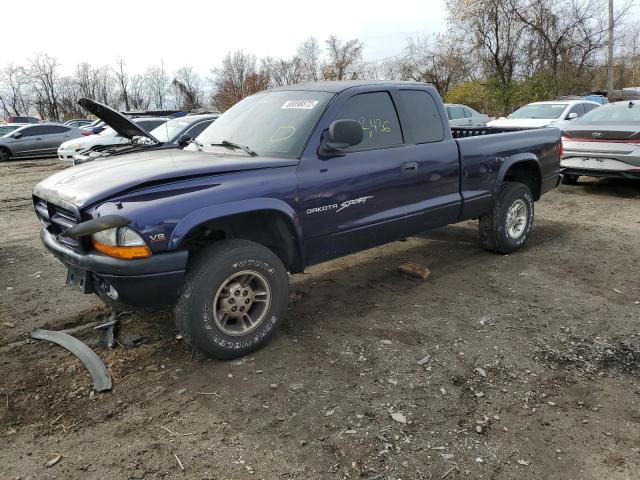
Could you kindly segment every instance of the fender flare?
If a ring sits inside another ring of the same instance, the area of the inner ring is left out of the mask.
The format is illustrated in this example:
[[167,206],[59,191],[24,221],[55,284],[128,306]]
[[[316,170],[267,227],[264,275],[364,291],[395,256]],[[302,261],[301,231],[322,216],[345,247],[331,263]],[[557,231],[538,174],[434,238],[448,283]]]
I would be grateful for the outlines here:
[[281,200],[270,198],[254,198],[254,199],[232,202],[207,206],[190,213],[181,219],[174,228],[169,239],[168,248],[170,250],[176,249],[192,229],[206,222],[214,220],[220,220],[230,216],[255,212],[260,212],[273,211],[284,215],[288,220],[293,228],[296,239],[296,248],[300,257],[301,264],[304,264],[302,238],[302,226],[298,215],[294,209],[288,204]]
[[[493,192],[494,196],[499,192],[504,182],[504,179],[509,169],[516,164],[521,163],[534,163],[539,176],[539,181],[542,182],[542,173],[538,157],[535,154],[528,152],[513,155],[505,158],[497,174]],[[536,200],[540,197],[537,194]]]

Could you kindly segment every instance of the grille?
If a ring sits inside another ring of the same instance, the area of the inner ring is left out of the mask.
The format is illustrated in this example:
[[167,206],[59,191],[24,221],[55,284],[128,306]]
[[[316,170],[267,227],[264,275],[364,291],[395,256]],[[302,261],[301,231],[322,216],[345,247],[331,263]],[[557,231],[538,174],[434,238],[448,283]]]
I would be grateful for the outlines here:
[[83,246],[79,239],[70,238],[64,235],[67,230],[77,224],[80,220],[76,213],[72,210],[64,208],[34,196],[34,206],[36,214],[41,223],[47,231],[54,235],[59,243],[77,251],[83,251]]

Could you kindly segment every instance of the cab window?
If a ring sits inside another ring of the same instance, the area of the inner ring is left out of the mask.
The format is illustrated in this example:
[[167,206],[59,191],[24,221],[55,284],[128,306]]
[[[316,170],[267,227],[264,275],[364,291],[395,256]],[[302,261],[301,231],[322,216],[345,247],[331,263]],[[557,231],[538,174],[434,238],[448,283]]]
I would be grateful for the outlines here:
[[359,122],[363,130],[363,139],[360,144],[350,147],[346,150],[354,151],[389,147],[403,144],[403,137],[395,107],[388,92],[376,92],[355,95],[347,100],[337,115],[335,119],[352,119]]

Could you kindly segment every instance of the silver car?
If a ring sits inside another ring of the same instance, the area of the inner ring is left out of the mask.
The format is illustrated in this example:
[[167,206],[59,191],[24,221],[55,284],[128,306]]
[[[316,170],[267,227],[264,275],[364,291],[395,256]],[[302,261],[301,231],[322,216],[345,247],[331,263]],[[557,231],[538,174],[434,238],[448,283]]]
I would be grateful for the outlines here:
[[0,138],[0,161],[6,161],[12,158],[55,156],[58,148],[64,141],[83,136],[83,134],[80,129],[53,123],[41,123],[21,127],[8,134]]
[[465,105],[457,104],[445,104],[449,121],[450,127],[476,127],[485,126],[490,119],[490,117],[484,114],[482,114]]
[[602,106],[588,113],[565,128],[563,132],[563,155],[561,161],[563,172],[563,184],[575,184],[581,175],[597,177],[624,178],[633,178],[640,179],[640,101],[621,101]]

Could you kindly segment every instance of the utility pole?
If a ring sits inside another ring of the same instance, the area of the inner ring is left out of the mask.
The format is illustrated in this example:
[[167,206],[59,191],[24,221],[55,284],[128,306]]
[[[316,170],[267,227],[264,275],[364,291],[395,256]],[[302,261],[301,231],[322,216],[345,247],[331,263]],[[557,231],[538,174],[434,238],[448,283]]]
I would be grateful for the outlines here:
[[614,49],[614,21],[613,14],[614,16],[613,0],[609,0],[608,5],[608,49],[607,72],[607,95],[611,97],[613,90],[613,71]]

